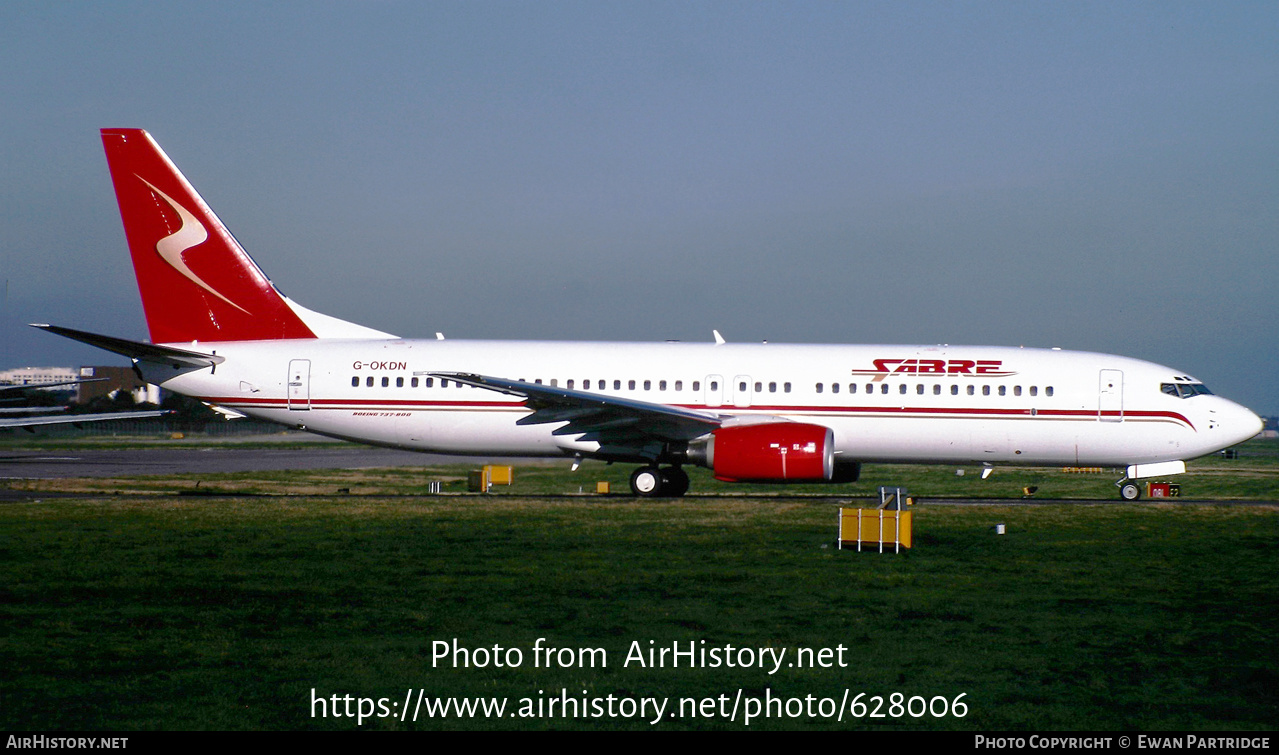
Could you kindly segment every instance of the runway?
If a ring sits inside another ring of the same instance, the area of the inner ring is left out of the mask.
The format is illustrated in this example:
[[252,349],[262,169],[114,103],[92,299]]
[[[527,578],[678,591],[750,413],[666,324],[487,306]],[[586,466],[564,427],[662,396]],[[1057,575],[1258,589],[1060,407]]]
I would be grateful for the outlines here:
[[331,448],[323,447],[242,448],[233,445],[118,449],[86,449],[0,453],[0,479],[47,479],[89,477],[129,477],[142,475],[202,474],[310,469],[349,469],[422,466],[444,464],[485,464],[492,460],[417,453],[409,451],[344,445]]

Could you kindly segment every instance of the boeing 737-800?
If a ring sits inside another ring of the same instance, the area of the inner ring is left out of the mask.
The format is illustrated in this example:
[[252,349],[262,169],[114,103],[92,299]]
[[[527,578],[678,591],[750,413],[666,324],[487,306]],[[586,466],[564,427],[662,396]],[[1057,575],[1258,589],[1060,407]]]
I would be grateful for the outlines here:
[[630,481],[635,495],[683,495],[689,486],[685,465],[707,466],[721,481],[855,481],[864,462],[1124,467],[1121,495],[1136,499],[1141,489],[1131,480],[1183,472],[1186,461],[1244,441],[1260,432],[1261,420],[1248,409],[1212,394],[1200,381],[1178,370],[1140,360],[1097,353],[985,346],[797,345],[714,343],[499,342],[407,339],[313,312],[282,296],[145,130],[108,128],[101,132],[151,336],[149,344],[47,325],[36,326],[127,356],[144,379],[220,408],[322,434],[371,444],[445,454],[590,459],[639,464]]

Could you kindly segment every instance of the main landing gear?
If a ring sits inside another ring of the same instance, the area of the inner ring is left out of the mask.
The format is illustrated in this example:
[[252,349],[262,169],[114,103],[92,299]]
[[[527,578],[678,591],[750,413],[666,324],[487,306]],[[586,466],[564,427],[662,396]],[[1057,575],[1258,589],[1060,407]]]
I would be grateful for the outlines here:
[[655,466],[646,466],[633,471],[630,480],[631,491],[637,496],[644,497],[682,497],[689,489],[689,476],[679,467],[668,467],[660,469]]

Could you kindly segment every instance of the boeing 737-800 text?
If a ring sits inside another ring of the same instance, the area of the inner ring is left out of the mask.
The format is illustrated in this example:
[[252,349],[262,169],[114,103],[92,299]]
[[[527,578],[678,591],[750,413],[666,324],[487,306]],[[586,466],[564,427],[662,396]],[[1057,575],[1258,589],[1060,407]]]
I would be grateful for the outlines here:
[[1184,462],[1246,440],[1261,431],[1261,421],[1250,410],[1210,393],[1202,383],[1178,370],[1130,358],[1095,353],[984,346],[798,345],[711,343],[498,342],[406,339],[313,312],[282,296],[145,130],[108,128],[101,132],[152,339],[149,344],[47,325],[37,326],[127,356],[145,380],[223,409],[342,439],[444,454],[587,458],[639,464],[630,483],[636,495],[681,495],[688,489],[687,463],[707,467],[722,481],[854,481],[866,462],[1097,466],[1126,467],[1123,497],[1136,498],[1140,488],[1130,480],[1185,471]]

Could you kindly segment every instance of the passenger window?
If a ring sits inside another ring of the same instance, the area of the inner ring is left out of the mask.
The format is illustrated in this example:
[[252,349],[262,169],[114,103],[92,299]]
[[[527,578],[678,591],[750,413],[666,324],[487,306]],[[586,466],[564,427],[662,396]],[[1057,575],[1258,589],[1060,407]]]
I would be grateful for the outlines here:
[[941,393],[941,386],[938,384],[934,384],[933,389],[933,394],[936,395],[940,395]]
[[785,382],[783,386],[783,388],[785,393],[790,393],[791,391],[791,383],[789,382]]
[[710,389],[713,391],[719,389],[718,382],[716,381],[711,381],[710,385]]
[[613,386],[614,390],[621,390],[621,381],[619,380],[614,380],[614,384]]
[[868,394],[874,394],[874,386],[871,382],[866,384],[865,392]]
[[400,388],[404,387],[404,381],[403,377],[397,377],[396,382],[396,387]]
[[760,382],[756,382],[754,386],[754,390],[757,394],[762,392],[762,383]]
[[667,380],[660,380],[658,386],[660,391],[665,391],[667,388]]
[[1032,396],[1037,396],[1038,391],[1037,386],[1031,386],[1029,389],[1029,395]]
[[1021,396],[1021,386],[1014,386],[1013,393],[1014,396]]
[[834,383],[831,387],[832,393],[839,393],[840,389],[840,384],[836,383]]
[[678,380],[674,382],[674,390],[678,392],[678,391],[682,391],[682,381]]
[[975,395],[975,386],[969,384],[966,389],[966,393],[970,396]]
[[575,381],[573,379],[569,379],[566,383],[566,388],[571,390],[575,387],[574,386]]
[[747,387],[747,382],[740,382],[738,388],[739,392],[745,394]]
[[358,376],[354,376],[356,377],[353,377],[351,383],[352,387],[358,387],[359,385],[359,380]]
[[998,395],[1001,396],[1005,396],[1006,394],[1006,386],[1002,385],[998,387]]
[[849,383],[849,394],[857,394],[857,384],[853,383]]
[[636,387],[636,381],[634,380],[628,380],[628,389],[633,391]]
[[889,386],[886,384],[882,384],[881,387],[881,394],[888,394],[889,390]]
[[374,379],[371,375],[366,378],[366,387],[373,387],[374,383]]
[[982,390],[982,395],[987,396],[991,395],[991,390],[989,385],[983,385]]
[[816,392],[819,394],[823,392],[823,384],[821,383],[817,383],[816,386]]
[[553,387],[558,387],[558,380],[556,379],[551,379],[550,382],[550,386]]
[[1045,393],[1046,397],[1052,397],[1054,394],[1054,389],[1051,385],[1045,388]]
[[434,379],[432,378],[427,378],[425,382],[425,386],[428,388],[432,388],[433,387]]
[[419,378],[415,377],[414,376],[411,380],[411,386],[409,387],[416,388],[419,386]]
[[651,380],[647,380],[643,381],[643,388],[646,392],[647,391],[651,390]]
[[383,377],[381,380],[381,387],[389,387],[389,377]]
[[925,391],[925,386],[922,384],[917,384],[916,391],[917,395],[924,395]]
[[899,386],[899,394],[905,395],[908,389],[907,385],[904,383]]
[[700,381],[694,381],[692,384],[692,390],[696,392],[696,391],[700,391]]
[[957,385],[952,385],[951,388],[951,395],[957,395],[959,394],[959,390]]

